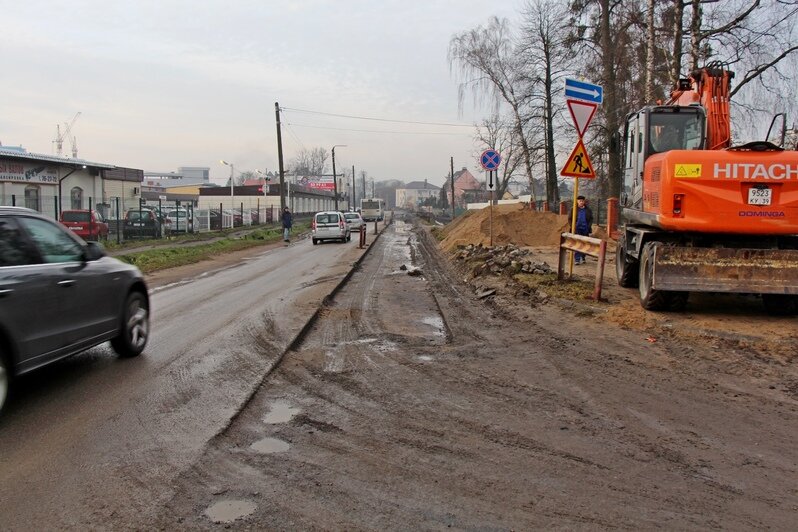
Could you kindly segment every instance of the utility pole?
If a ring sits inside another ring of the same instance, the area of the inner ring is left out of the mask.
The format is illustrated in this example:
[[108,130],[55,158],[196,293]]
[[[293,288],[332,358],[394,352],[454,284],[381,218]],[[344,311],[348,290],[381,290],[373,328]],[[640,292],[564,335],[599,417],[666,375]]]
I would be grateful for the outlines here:
[[355,171],[355,167],[356,166],[352,165],[352,173],[353,177],[352,184],[352,211],[357,211],[356,198],[356,184]]
[[362,170],[361,175],[362,179],[363,191],[364,198],[368,197],[366,185],[366,172]]
[[339,211],[338,196],[338,184],[335,166],[335,147],[346,147],[346,145],[334,145],[331,150],[332,152],[332,160],[333,178],[334,184],[335,206],[335,211]]
[[455,193],[454,178],[453,161],[453,157],[450,158],[451,181],[452,205],[451,204],[452,214],[452,221],[454,221],[455,215]]
[[280,189],[280,215],[282,216],[286,205],[285,196],[285,181],[283,161],[283,156],[281,134],[280,112],[279,107],[279,103],[275,102],[276,125],[277,133],[278,154]]
[[338,211],[338,193],[337,180],[335,164],[335,146],[333,146],[331,152],[332,150],[332,163],[333,177],[334,185],[335,207],[335,211]]

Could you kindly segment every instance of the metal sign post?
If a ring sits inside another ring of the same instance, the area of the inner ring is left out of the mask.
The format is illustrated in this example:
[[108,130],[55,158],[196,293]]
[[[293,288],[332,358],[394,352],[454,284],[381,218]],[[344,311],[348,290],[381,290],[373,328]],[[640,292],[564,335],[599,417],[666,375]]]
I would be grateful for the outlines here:
[[488,149],[481,154],[480,161],[482,166],[487,172],[487,187],[490,191],[489,214],[489,229],[490,247],[493,247],[492,214],[492,208],[494,200],[494,189],[497,183],[497,175],[496,171],[500,164],[501,158],[499,152],[493,149]]
[[[602,86],[574,79],[565,79],[565,95],[567,99],[567,104],[577,132],[579,139],[560,174],[563,176],[574,177],[573,198],[571,217],[571,234],[576,232],[576,208],[579,186],[579,178],[595,178],[596,175],[582,140],[585,132],[595,113],[597,108],[603,102],[603,90]],[[569,276],[573,275],[574,254],[571,250],[569,260]]]

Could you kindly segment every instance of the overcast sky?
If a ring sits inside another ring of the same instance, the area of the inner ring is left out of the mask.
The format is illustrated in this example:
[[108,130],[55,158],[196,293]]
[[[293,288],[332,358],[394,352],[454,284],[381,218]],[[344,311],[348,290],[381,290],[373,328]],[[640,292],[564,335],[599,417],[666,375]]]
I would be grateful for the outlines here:
[[[3,82],[0,86],[0,141],[3,145],[22,146],[32,152],[51,154],[57,127],[81,112],[73,128],[80,158],[150,171],[176,171],[179,166],[209,166],[212,180],[222,184],[230,172],[219,160],[234,162],[237,170],[278,169],[274,102],[286,108],[395,120],[472,124],[488,112],[466,103],[463,114],[458,114],[457,87],[446,58],[451,35],[487,22],[491,15],[516,19],[523,1],[433,0],[273,0],[41,1],[0,0]],[[336,166],[365,170],[375,179],[429,180],[441,185],[453,155],[456,169],[466,166],[476,174],[477,166],[472,127],[434,126],[348,119],[288,110],[284,112],[283,144],[286,162],[301,148],[348,146],[336,149]],[[64,143],[64,153],[71,153],[70,143]]]

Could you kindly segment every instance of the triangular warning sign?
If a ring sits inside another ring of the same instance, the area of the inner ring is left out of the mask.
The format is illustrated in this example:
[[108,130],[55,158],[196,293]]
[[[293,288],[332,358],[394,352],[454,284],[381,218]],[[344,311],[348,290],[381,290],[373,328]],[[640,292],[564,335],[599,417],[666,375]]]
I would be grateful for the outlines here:
[[676,174],[678,176],[687,176],[687,172],[684,166],[682,165],[677,165],[677,169]]
[[594,103],[586,102],[578,100],[568,99],[567,104],[577,131],[580,138],[582,138],[597,109],[598,105]]
[[580,139],[569,157],[565,167],[561,170],[560,175],[569,177],[588,178],[595,178],[596,176],[585,147],[581,139]]

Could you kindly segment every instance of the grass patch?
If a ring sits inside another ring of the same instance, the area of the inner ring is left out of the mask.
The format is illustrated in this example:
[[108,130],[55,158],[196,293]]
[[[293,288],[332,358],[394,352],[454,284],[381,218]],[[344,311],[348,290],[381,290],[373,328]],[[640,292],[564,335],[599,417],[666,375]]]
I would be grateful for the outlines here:
[[[196,263],[219,255],[259,246],[282,239],[282,231],[279,227],[254,230],[239,238],[227,238],[197,245],[172,247],[167,244],[174,244],[176,240],[166,241],[166,245],[160,245],[152,249],[133,253],[116,255],[118,259],[136,266],[145,274],[165,269]],[[307,229],[308,223],[295,224],[294,235]]]
[[570,300],[584,300],[592,297],[594,289],[594,283],[583,279],[566,279],[559,281],[556,273],[544,274],[534,274],[520,273],[513,276],[515,280],[523,285],[533,289],[542,291],[550,296]]

